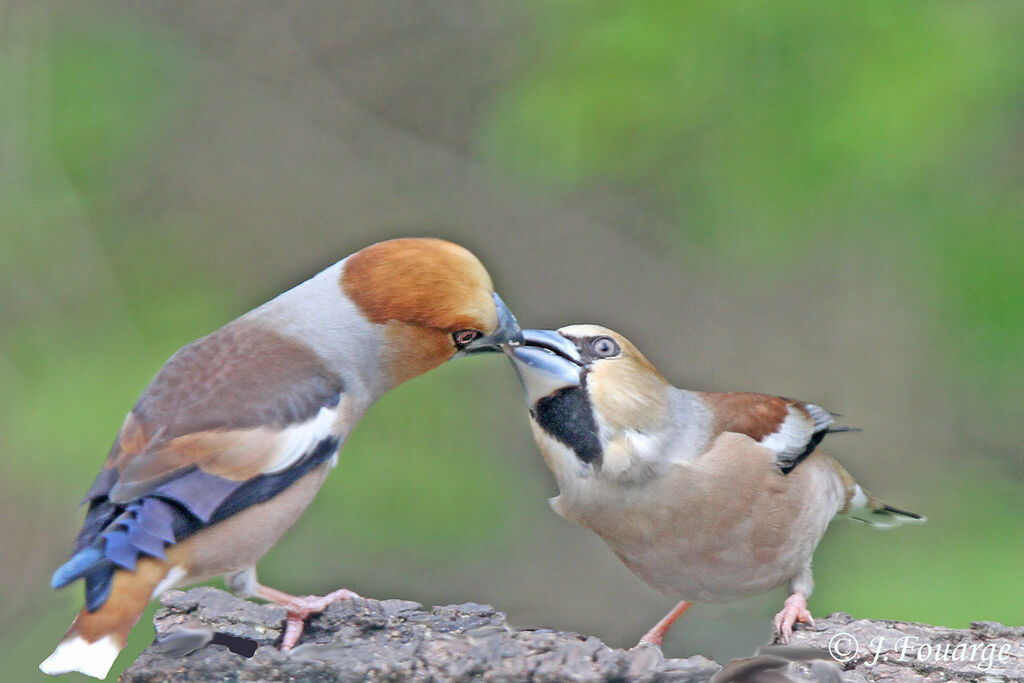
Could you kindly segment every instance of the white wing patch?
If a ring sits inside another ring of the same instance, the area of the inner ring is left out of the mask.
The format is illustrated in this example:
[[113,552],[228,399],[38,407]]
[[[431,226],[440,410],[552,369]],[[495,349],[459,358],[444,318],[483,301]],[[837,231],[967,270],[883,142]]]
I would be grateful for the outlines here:
[[823,408],[812,404],[805,404],[804,409],[791,403],[787,408],[788,413],[776,432],[768,435],[760,440],[760,444],[777,453],[780,463],[787,467],[804,454],[815,435],[827,429],[833,422],[833,415]]
[[293,465],[324,439],[329,437],[335,432],[334,425],[338,416],[339,408],[343,403],[339,403],[337,408],[322,407],[314,417],[306,422],[290,426],[281,431],[276,437],[278,454],[261,472],[267,474],[274,474],[285,470]]

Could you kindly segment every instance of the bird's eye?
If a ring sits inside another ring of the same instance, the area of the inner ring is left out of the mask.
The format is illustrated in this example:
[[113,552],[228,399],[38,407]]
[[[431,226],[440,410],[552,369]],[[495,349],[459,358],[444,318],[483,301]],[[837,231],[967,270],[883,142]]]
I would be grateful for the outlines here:
[[470,329],[464,329],[456,332],[452,334],[453,341],[456,347],[461,348],[467,345],[482,335],[481,331]]
[[620,349],[617,343],[611,337],[603,336],[594,339],[591,343],[591,348],[593,352],[597,357],[604,358],[614,356],[620,353]]

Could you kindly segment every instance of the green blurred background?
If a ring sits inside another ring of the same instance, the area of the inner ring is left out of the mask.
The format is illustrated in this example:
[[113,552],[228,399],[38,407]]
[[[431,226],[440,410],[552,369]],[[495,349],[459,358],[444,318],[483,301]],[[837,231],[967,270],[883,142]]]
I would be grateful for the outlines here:
[[[710,2],[224,2],[0,3],[0,652],[7,680],[30,680],[79,607],[80,588],[51,593],[48,575],[65,559],[83,512],[77,507],[132,402],[169,353],[364,245],[394,235],[431,234],[461,241],[482,256],[510,307],[531,327],[597,321],[625,332],[679,386],[785,393],[828,406],[865,431],[831,440],[828,449],[880,497],[930,516],[929,525],[882,533],[843,521],[833,526],[817,553],[812,612],[917,620],[964,628],[972,619],[1024,623],[1024,419],[1024,4],[1001,2],[714,3]],[[409,598],[426,603],[487,601],[508,612],[512,625],[576,629],[627,647],[673,604],[628,573],[596,537],[557,518],[545,504],[556,489],[534,449],[514,373],[500,357],[451,363],[385,396],[362,421],[312,509],[260,566],[265,582],[300,594],[346,586],[368,596]],[[693,609],[665,642],[669,655],[743,656],[765,639],[782,591],[740,603]],[[150,608],[115,670],[125,667],[152,636]]]

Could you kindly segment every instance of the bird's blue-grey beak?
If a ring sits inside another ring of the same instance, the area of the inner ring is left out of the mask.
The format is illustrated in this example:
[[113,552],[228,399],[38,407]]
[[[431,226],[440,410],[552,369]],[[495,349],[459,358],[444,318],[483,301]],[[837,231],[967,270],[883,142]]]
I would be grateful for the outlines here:
[[498,326],[494,333],[490,335],[483,336],[471,342],[459,351],[457,355],[466,355],[480,353],[501,351],[507,345],[521,344],[523,340],[522,331],[515,317],[498,294],[494,292],[493,297],[497,312]]
[[506,346],[505,351],[512,361],[522,381],[529,405],[533,406],[539,400],[561,389],[581,385],[584,365],[578,349],[573,342],[552,330],[522,329],[522,344]]

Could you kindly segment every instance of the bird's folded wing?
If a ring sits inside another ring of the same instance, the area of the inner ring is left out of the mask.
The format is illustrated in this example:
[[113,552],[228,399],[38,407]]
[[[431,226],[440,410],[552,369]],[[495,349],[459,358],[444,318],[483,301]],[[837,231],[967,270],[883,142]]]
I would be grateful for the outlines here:
[[755,393],[730,392],[701,394],[715,415],[715,432],[720,433],[726,431],[745,434],[776,454],[776,463],[783,473],[788,473],[813,452],[829,430],[834,421],[833,414],[819,406],[782,397]]
[[[224,517],[222,508],[228,502],[234,511],[273,496],[310,468],[332,456],[348,431],[343,381],[307,346],[262,328],[230,326],[190,344],[174,355],[157,375],[126,418],[105,465],[86,497],[87,502],[101,500],[120,507],[148,495],[178,503],[205,525]],[[78,546],[92,542],[86,527]],[[246,500],[228,500],[245,492]]]

